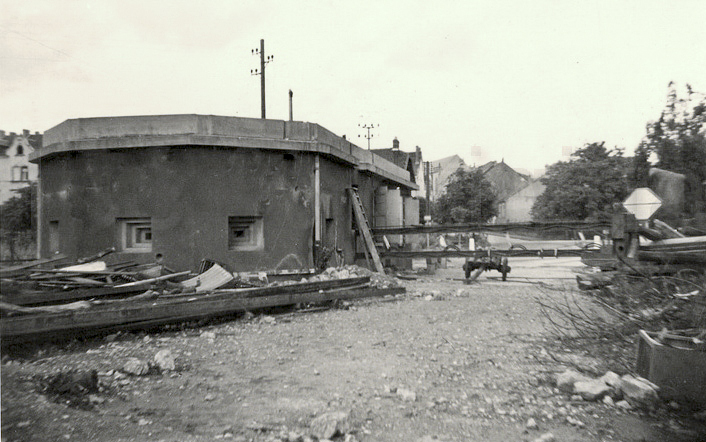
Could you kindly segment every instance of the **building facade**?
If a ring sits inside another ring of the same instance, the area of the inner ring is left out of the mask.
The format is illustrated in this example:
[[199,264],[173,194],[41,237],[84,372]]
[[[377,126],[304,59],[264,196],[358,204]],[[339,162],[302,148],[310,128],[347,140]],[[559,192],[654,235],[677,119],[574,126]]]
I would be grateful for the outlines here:
[[32,134],[27,130],[24,130],[22,134],[18,134],[11,132],[7,135],[5,131],[0,131],[0,204],[17,195],[15,191],[28,186],[33,182],[37,180],[38,172],[38,165],[30,163],[29,158],[30,154],[37,148],[41,147],[42,143],[42,135],[38,133]]
[[[161,116],[101,118],[68,120],[45,132],[43,147],[32,154],[32,161],[39,165],[39,251],[44,258],[60,251],[73,259],[114,246],[119,252],[108,256],[114,261],[152,262],[156,253],[161,253],[172,268],[194,269],[203,258],[223,263],[232,271],[243,271],[306,268],[313,266],[324,247],[328,250],[340,249],[346,263],[354,263],[361,241],[357,238],[347,188],[356,187],[371,225],[376,217],[375,195],[390,191],[407,193],[417,188],[408,172],[313,123],[200,115],[169,115]],[[395,207],[380,207],[376,210],[395,212]]]

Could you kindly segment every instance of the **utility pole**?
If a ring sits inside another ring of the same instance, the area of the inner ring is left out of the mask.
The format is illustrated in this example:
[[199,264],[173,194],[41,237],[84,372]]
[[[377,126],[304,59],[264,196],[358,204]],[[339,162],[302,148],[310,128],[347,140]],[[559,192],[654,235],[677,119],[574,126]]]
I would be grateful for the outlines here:
[[251,70],[251,75],[261,75],[261,118],[266,119],[265,83],[265,68],[266,64],[273,61],[274,55],[265,56],[264,39],[260,39],[260,49],[252,49],[252,55],[260,55],[260,69]]
[[[369,151],[371,148],[370,143],[370,139],[374,137],[374,134],[371,134],[369,131],[375,127],[379,127],[379,124],[374,124],[370,123],[372,124],[362,124],[364,125],[358,124],[359,128],[360,127],[367,130],[367,134],[362,136],[367,139],[367,145]],[[362,135],[358,135],[359,138]]]

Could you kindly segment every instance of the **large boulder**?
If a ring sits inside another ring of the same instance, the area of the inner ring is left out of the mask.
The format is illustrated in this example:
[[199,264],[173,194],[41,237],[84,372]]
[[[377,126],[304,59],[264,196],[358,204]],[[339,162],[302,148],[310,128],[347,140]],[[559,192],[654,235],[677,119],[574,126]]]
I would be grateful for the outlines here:
[[568,369],[565,372],[561,373],[556,376],[556,381],[557,387],[562,391],[569,393],[575,393],[575,384],[578,382],[587,382],[591,380],[590,378],[574,370]]
[[349,414],[340,410],[339,412],[330,412],[322,414],[313,420],[310,425],[310,433],[319,439],[331,439],[335,436],[345,434],[348,429],[348,422]]
[[574,385],[574,393],[580,395],[584,400],[591,401],[598,401],[611,392],[612,388],[600,379],[596,379],[594,380],[576,382]]
[[635,408],[654,408],[659,402],[658,392],[660,388],[648,380],[640,377],[636,377],[629,375],[624,375],[621,379],[620,384],[620,388],[626,401]]

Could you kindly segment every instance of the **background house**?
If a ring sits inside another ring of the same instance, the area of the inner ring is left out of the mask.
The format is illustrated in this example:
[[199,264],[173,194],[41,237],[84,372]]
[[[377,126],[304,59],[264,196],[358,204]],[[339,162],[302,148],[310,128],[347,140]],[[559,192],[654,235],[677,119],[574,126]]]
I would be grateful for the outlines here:
[[[524,222],[531,221],[531,209],[538,196],[544,191],[545,186],[538,180],[534,180],[527,175],[518,172],[503,161],[491,161],[476,168],[490,184],[496,196],[495,206],[498,214],[495,219],[496,223]],[[435,201],[446,191],[446,186],[449,182],[452,174],[460,168],[466,170],[473,170],[459,156],[455,155],[431,162],[433,182],[433,189],[432,194]]]
[[532,221],[531,210],[536,200],[544,191],[546,187],[539,179],[529,181],[524,187],[507,197],[503,200],[498,202],[498,213],[496,223],[504,223],[527,222]]
[[151,262],[158,252],[172,268],[193,269],[205,258],[224,263],[231,271],[260,270],[312,267],[325,250],[340,249],[347,263],[353,263],[360,248],[347,189],[356,186],[370,224],[397,225],[404,206],[412,200],[411,191],[417,189],[408,170],[357,146],[314,123],[201,115],[167,115],[159,116],[74,119],[63,122],[45,133],[43,147],[32,154],[32,161],[39,164],[41,174],[38,248],[44,257],[59,251],[72,258],[91,255],[110,246],[119,249],[109,260]]
[[419,190],[413,190],[411,193],[413,197],[424,197],[425,183],[424,165],[423,161],[421,148],[417,145],[414,152],[405,152],[400,149],[400,144],[397,138],[393,138],[392,148],[382,149],[372,149],[372,152],[381,157],[404,169],[408,170],[411,175],[413,182],[418,185]]
[[462,158],[456,154],[452,156],[443,158],[442,159],[430,162],[430,174],[432,178],[431,201],[436,201],[440,196],[446,192],[446,186],[449,183],[451,175],[460,168],[468,168],[468,167]]
[[35,149],[41,147],[42,143],[42,135],[37,132],[31,135],[29,130],[24,130],[22,134],[18,134],[11,132],[7,135],[5,131],[0,131],[0,204],[17,195],[13,190],[28,186],[33,182],[37,180],[38,174],[38,166],[29,162],[29,156]]

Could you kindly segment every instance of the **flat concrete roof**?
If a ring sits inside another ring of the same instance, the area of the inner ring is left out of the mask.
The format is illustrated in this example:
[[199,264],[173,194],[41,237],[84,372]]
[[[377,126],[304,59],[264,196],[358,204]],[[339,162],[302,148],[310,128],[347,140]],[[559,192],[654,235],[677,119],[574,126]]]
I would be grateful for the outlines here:
[[318,124],[305,122],[206,115],[185,114],[175,115],[109,117],[69,119],[44,132],[44,145],[30,154],[30,161],[37,163],[63,152],[94,150],[142,148],[165,146],[211,146],[312,152],[328,156],[366,172],[381,176],[397,185],[417,190],[418,186],[410,180],[409,172],[329,131]]

